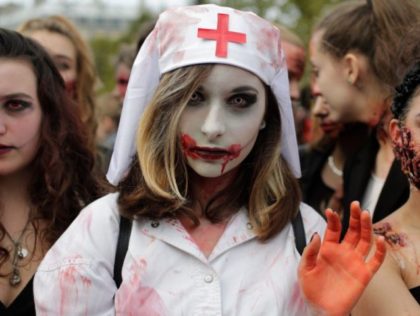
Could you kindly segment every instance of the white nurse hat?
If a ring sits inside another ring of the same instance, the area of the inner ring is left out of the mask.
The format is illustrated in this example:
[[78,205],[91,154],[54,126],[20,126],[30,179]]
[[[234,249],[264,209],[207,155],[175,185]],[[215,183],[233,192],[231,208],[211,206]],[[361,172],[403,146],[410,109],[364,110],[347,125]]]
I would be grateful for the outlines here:
[[124,177],[135,154],[136,134],[141,116],[156,90],[161,75],[174,69],[189,65],[215,63],[237,66],[255,74],[266,84],[270,87],[277,100],[281,117],[281,153],[295,176],[300,177],[300,167],[292,107],[289,92],[288,74],[285,59],[281,47],[279,30],[270,23],[251,12],[246,12],[215,5],[197,5],[180,7],[163,12],[159,17],[155,27],[144,43],[135,60],[131,73],[123,107],[113,154],[107,176],[111,183],[116,184]]

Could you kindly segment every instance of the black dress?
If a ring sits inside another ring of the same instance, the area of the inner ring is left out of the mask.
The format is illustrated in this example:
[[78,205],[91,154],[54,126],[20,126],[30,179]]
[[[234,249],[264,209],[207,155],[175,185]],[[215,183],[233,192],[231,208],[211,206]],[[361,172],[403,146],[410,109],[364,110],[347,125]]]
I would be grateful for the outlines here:
[[318,147],[309,149],[308,147],[300,147],[299,152],[302,172],[302,176],[299,180],[302,193],[302,200],[316,210],[320,215],[324,217],[325,206],[327,206],[329,201],[334,193],[334,190],[326,185],[321,178],[321,171],[327,160],[334,148],[334,142],[323,147]]
[[0,316],[36,316],[35,309],[34,299],[33,292],[33,277],[31,279],[22,291],[16,298],[12,303],[12,304],[7,307],[0,301]]
[[412,295],[420,305],[420,286],[418,286],[409,290]]
[[[355,200],[361,201],[362,200],[368,184],[370,176],[375,164],[377,153],[379,149],[379,144],[373,132],[366,145],[355,155],[346,161],[344,169],[344,194],[343,198],[344,212],[342,221],[343,233],[347,230],[350,214],[350,203]],[[386,179],[375,208],[372,221],[377,222],[384,218],[403,205],[407,201],[409,194],[409,183],[407,178],[401,170],[400,163],[395,158]]]

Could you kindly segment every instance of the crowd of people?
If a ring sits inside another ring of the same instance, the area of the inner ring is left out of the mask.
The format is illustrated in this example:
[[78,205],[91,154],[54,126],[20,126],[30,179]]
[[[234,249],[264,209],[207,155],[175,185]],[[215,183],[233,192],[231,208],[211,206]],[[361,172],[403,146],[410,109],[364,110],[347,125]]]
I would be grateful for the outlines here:
[[[291,30],[251,13],[213,4],[177,7],[162,12],[156,20],[145,25],[133,43],[123,45],[114,60],[115,90],[98,97],[98,79],[90,47],[75,25],[63,15],[28,20],[15,30],[0,29],[0,315],[350,315],[420,315],[420,239],[418,206],[420,181],[420,40],[416,30],[420,25],[420,6],[415,0],[363,0],[334,5],[315,25],[307,45]],[[306,59],[310,60],[310,84],[302,88]]]

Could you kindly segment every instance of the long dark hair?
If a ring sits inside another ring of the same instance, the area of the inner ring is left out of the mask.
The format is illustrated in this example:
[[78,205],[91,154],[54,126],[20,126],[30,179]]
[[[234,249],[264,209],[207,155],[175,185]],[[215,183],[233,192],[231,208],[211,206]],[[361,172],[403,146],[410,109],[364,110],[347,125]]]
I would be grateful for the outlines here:
[[[88,139],[88,131],[81,121],[78,108],[69,97],[66,92],[64,83],[52,60],[47,53],[40,45],[16,32],[0,28],[0,58],[16,59],[28,61],[31,65],[37,81],[37,93],[43,115],[40,134],[40,147],[31,165],[31,176],[29,180],[28,191],[32,208],[30,218],[37,234],[46,245],[51,245],[64,231],[78,214],[81,208],[102,195],[105,191],[105,182],[98,177],[94,167],[94,155],[89,146]],[[0,263],[6,261],[9,255],[8,251],[2,247]],[[5,229],[0,222],[0,240],[4,238]],[[40,219],[43,223],[42,229],[36,224]]]

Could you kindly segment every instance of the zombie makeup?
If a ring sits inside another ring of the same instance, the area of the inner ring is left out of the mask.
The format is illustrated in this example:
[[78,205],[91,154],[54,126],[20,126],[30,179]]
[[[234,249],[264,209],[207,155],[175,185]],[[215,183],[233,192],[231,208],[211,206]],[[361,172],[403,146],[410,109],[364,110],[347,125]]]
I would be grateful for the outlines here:
[[406,174],[411,184],[415,186],[418,189],[420,189],[420,154],[417,149],[419,146],[414,142],[412,137],[412,133],[408,127],[402,127],[400,134],[401,139],[401,143],[394,142],[394,151],[396,158],[400,160],[401,164],[402,171]]
[[386,242],[394,249],[398,249],[407,246],[408,242],[408,238],[406,234],[393,231],[393,230],[390,223],[386,222],[384,223],[378,224],[373,227],[374,234],[379,235],[384,237]]
[[205,78],[197,90],[193,93],[180,118],[179,126],[180,130],[179,138],[189,167],[202,177],[211,178],[218,177],[234,169],[241,164],[251,151],[260,132],[265,113],[266,103],[266,96],[265,87],[258,77],[251,73],[237,67],[225,65],[215,65],[207,78]]
[[77,98],[76,97],[76,84],[75,80],[65,81],[65,88],[68,95],[73,99]]
[[228,162],[239,157],[241,150],[241,145],[237,144],[232,145],[227,148],[205,147],[201,147],[196,144],[195,140],[188,135],[184,134],[181,137],[182,145],[185,155],[194,159],[210,160],[211,161],[222,160],[223,162],[221,168],[221,174],[223,174],[226,166]]

